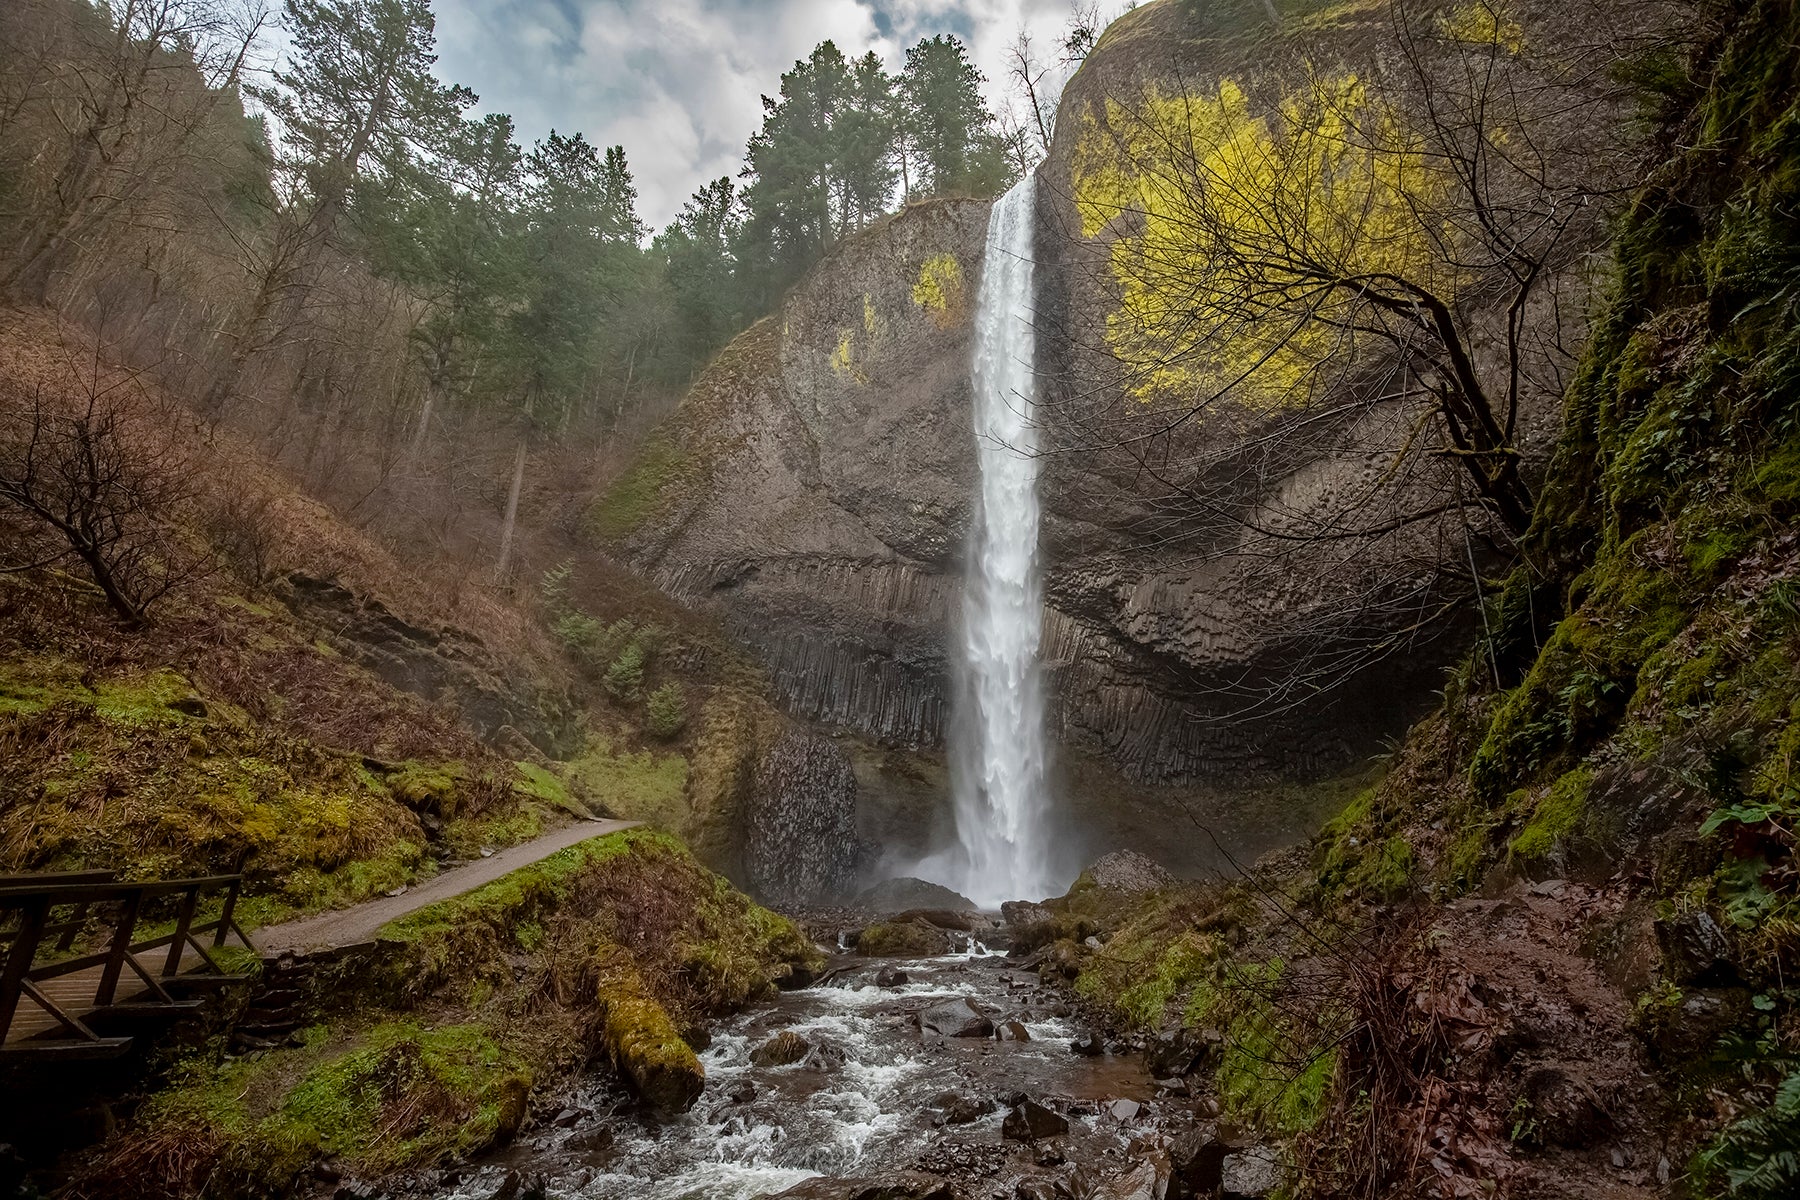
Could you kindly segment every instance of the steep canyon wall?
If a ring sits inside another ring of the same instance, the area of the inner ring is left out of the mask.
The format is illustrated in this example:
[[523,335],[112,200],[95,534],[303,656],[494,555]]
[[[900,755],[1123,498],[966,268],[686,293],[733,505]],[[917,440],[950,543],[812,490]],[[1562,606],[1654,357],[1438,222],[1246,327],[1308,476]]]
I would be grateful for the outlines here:
[[[1067,751],[1137,784],[1210,784],[1253,777],[1318,778],[1358,761],[1425,705],[1461,635],[1454,620],[1402,639],[1397,607],[1368,604],[1370,593],[1403,594],[1466,546],[1429,522],[1347,556],[1326,544],[1272,567],[1241,529],[1310,519],[1390,486],[1396,509],[1447,486],[1444,473],[1393,479],[1393,450],[1419,418],[1410,410],[1349,410],[1306,440],[1272,438],[1281,415],[1226,405],[1167,441],[1166,453],[1188,473],[1177,484],[1092,441],[1095,412],[1120,411],[1126,423],[1169,412],[1181,395],[1130,395],[1119,358],[1099,335],[1121,302],[1107,255],[1120,230],[1083,228],[1082,179],[1118,140],[1105,126],[1117,98],[1241,78],[1269,107],[1280,102],[1282,76],[1308,62],[1365,60],[1388,21],[1386,4],[1311,5],[1307,20],[1268,25],[1262,4],[1162,2],[1138,8],[1111,28],[1063,95],[1055,147],[1040,172],[1040,337],[1050,455],[1044,477],[1047,602],[1044,648],[1052,689],[1052,732]],[[698,383],[642,462],[600,500],[594,527],[665,591],[714,611],[765,663],[776,692],[795,715],[852,731],[891,747],[938,747],[950,712],[952,639],[975,479],[968,371],[971,307],[982,267],[987,202],[952,198],[915,204],[843,242],[791,292],[780,312],[740,336]],[[1555,426],[1550,408],[1527,414],[1524,442],[1541,445]],[[1320,671],[1348,679],[1327,694],[1313,695]]]

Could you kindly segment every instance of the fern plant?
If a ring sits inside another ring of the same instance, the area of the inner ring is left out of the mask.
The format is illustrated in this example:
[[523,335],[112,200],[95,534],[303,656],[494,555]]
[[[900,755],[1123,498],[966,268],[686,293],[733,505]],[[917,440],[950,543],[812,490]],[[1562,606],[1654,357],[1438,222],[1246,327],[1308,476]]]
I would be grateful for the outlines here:
[[1703,1194],[1733,1200],[1789,1200],[1800,1193],[1800,1062],[1789,1060],[1786,1075],[1776,1087],[1769,1106],[1744,1116],[1727,1126],[1696,1159],[1697,1177],[1704,1182]]

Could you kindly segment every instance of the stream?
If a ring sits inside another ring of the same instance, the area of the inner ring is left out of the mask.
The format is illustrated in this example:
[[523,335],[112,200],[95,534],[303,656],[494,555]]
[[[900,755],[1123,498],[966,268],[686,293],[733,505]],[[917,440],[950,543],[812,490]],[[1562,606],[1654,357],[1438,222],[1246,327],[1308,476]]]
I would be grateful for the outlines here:
[[[557,1118],[524,1134],[506,1153],[447,1185],[447,1200],[486,1200],[521,1179],[555,1200],[746,1200],[775,1194],[814,1176],[863,1176],[908,1169],[933,1171],[1012,1196],[1011,1176],[1038,1166],[1100,1173],[1125,1166],[1126,1147],[1162,1115],[1142,1054],[1084,1057],[1071,1051],[1071,1042],[1083,1033],[1056,992],[1003,956],[984,953],[978,945],[968,954],[917,960],[836,958],[826,982],[760,1003],[717,1026],[705,1052],[706,1088],[690,1113],[663,1125],[636,1111],[616,1088],[599,1080],[577,1094]],[[936,1036],[919,1028],[919,1011],[960,997],[972,1000],[999,1026],[1017,1020],[1030,1040]],[[1067,1117],[1070,1128],[1051,1151],[1033,1152],[1001,1137],[1006,1107],[1022,1093]],[[805,1060],[785,1066],[755,1066],[751,1052],[782,1031],[796,1032],[812,1046]],[[908,982],[883,988],[874,981],[883,969],[904,971]]]

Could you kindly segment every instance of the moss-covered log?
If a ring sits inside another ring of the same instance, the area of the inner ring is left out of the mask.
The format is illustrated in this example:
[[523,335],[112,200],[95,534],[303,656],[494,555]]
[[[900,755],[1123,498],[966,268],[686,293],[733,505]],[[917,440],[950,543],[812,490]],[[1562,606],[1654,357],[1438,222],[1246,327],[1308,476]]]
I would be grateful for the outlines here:
[[665,1009],[648,992],[627,951],[611,945],[600,952],[597,1000],[601,1015],[601,1039],[615,1067],[639,1095],[658,1114],[670,1117],[690,1109],[704,1087],[705,1072],[693,1050],[682,1038]]

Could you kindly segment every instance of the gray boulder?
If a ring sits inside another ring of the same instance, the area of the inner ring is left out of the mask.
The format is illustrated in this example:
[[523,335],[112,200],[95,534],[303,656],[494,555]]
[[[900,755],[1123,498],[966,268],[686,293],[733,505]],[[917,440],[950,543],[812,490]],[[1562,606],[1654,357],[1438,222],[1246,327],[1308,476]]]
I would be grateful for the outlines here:
[[924,1009],[919,1013],[918,1020],[922,1031],[945,1037],[991,1037],[994,1032],[993,1022],[968,998],[960,998]]
[[1222,1035],[1215,1029],[1192,1029],[1182,1025],[1156,1033],[1147,1049],[1147,1064],[1153,1077],[1159,1079],[1170,1079],[1184,1077],[1206,1063],[1222,1042]]
[[1054,913],[1042,904],[1028,901],[1008,901],[1001,905],[1002,919],[1011,936],[1012,946],[1016,952],[1025,953],[1036,949],[1054,940],[1056,935],[1056,919]]
[[891,914],[920,909],[943,910],[962,912],[977,909],[973,901],[947,887],[912,877],[899,877],[878,883],[860,893],[855,899],[856,906],[881,914]]
[[1139,1160],[1123,1173],[1101,1184],[1092,1194],[1094,1200],[1165,1200],[1170,1174],[1168,1156],[1159,1153]]
[[1094,886],[1102,890],[1127,895],[1137,895],[1156,891],[1175,882],[1174,878],[1167,870],[1144,854],[1131,850],[1122,850],[1107,854],[1093,863],[1085,873]]
[[1257,1145],[1225,1155],[1221,1167],[1222,1184],[1221,1195],[1225,1200],[1260,1200],[1281,1188],[1285,1180],[1285,1170],[1276,1151],[1268,1146]]

